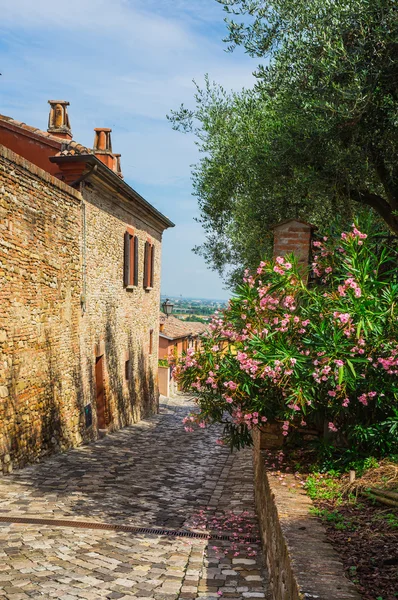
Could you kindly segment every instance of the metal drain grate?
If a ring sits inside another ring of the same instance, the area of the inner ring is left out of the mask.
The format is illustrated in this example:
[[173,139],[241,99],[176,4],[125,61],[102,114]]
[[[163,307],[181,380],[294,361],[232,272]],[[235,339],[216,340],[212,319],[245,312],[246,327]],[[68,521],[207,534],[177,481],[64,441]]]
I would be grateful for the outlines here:
[[193,538],[197,539],[210,540],[229,541],[257,543],[259,542],[258,538],[241,535],[237,538],[232,534],[205,533],[183,530],[173,530],[158,528],[143,527],[119,524],[114,524],[68,520],[49,519],[11,516],[0,516],[0,523],[19,524],[43,525],[55,527],[63,527],[102,530],[121,531],[130,533],[174,537]]

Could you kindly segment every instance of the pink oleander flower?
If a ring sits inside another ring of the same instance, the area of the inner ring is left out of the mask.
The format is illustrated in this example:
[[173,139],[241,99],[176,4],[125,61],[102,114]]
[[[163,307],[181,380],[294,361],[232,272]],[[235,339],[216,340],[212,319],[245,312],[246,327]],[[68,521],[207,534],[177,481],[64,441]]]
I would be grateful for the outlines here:
[[233,392],[238,387],[236,383],[232,381],[227,381],[229,382],[224,382],[224,386],[232,390]]
[[233,398],[231,397],[226,397],[225,399],[228,404],[229,402],[229,404],[233,403]]
[[336,396],[336,392],[333,390],[329,390],[328,393],[329,396],[334,397]]
[[335,360],[334,363],[337,365],[335,366],[342,367],[344,366],[344,362],[342,360],[338,359],[339,360]]
[[287,270],[291,269],[292,268],[292,264],[288,262],[284,264],[284,268]]
[[346,397],[342,403],[342,406],[346,408],[350,404],[350,400],[347,398]]
[[338,430],[336,426],[333,424],[335,423],[329,422],[328,426],[329,430],[333,432],[337,432]]
[[280,265],[283,265],[284,263],[284,258],[280,256],[278,256],[277,258],[276,256],[275,262]]
[[284,275],[284,270],[276,265],[275,265],[273,269],[274,272],[280,274],[280,275]]

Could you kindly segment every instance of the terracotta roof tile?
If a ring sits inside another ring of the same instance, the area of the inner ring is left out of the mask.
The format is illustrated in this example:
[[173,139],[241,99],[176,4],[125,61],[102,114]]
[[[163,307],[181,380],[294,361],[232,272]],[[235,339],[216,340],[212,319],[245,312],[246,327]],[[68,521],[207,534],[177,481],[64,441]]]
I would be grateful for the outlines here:
[[0,121],[4,121],[12,125],[20,128],[28,132],[34,133],[34,134],[48,139],[62,145],[63,149],[57,155],[64,156],[79,154],[77,155],[89,154],[93,154],[93,150],[82,145],[74,141],[67,141],[49,133],[23,123],[5,115],[0,115]]
[[168,338],[175,339],[186,337],[191,335],[196,336],[207,331],[208,327],[206,324],[184,321],[172,316],[166,317],[165,313],[160,313],[160,321],[163,325],[163,329],[160,333]]

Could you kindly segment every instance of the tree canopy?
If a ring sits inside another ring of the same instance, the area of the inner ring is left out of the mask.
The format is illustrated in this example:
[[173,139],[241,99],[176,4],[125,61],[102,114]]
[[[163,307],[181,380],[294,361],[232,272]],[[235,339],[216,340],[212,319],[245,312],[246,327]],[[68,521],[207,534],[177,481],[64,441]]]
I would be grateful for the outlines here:
[[202,157],[193,172],[194,187],[199,203],[202,224],[206,233],[206,242],[198,249],[212,267],[223,273],[232,265],[232,280],[242,266],[255,266],[271,247],[271,226],[283,218],[300,217],[321,225],[338,214],[345,220],[358,210],[373,209],[394,233],[398,233],[398,60],[398,9],[395,0],[261,0],[217,0],[227,12],[228,42],[230,51],[240,45],[251,55],[261,59],[254,88],[231,94],[207,79],[203,89],[197,88],[194,110],[182,107],[169,116],[174,128],[195,133]]

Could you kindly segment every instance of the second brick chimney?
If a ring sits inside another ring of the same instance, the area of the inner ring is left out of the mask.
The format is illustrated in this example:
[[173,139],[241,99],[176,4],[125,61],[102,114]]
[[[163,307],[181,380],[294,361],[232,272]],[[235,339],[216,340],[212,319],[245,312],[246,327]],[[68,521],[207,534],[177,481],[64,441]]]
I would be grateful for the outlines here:
[[94,152],[98,159],[102,162],[109,168],[115,172],[116,159],[112,152],[111,133],[112,130],[109,128],[95,128],[94,146],[93,148]]
[[119,177],[123,179],[123,175],[121,169],[121,154],[114,154],[114,155],[116,162],[115,167],[115,171]]
[[69,106],[69,102],[61,100],[49,100],[50,108],[48,127],[48,133],[65,140],[72,140],[72,135],[67,108]]

